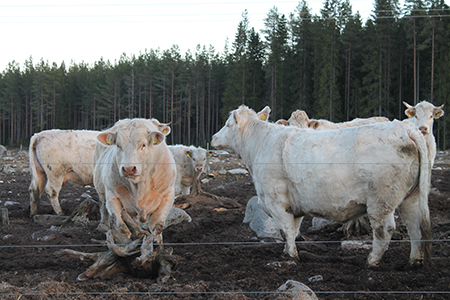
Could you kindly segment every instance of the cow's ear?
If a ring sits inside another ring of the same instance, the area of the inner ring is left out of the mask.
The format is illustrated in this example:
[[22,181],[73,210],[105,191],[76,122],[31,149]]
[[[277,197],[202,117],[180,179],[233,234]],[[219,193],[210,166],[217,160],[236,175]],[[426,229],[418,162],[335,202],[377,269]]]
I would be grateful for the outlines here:
[[409,117],[407,118],[411,118],[415,116],[415,107],[414,107],[403,101],[403,104],[408,108],[405,110],[405,114]]
[[310,120],[308,124],[308,127],[313,129],[316,130],[319,126],[319,122],[315,120]]
[[165,139],[165,135],[158,131],[152,131],[149,135],[149,140],[152,146],[153,145],[158,145],[164,141]]
[[192,151],[190,150],[185,150],[185,153],[188,158],[191,158],[192,154]]
[[444,113],[443,109],[444,105],[440,105],[442,106],[433,109],[433,115],[435,119],[439,118],[444,115]]
[[236,124],[238,124],[241,118],[239,114],[238,115],[237,111],[233,111],[233,118]]
[[116,140],[116,135],[115,133],[107,132],[103,132],[97,136],[97,140],[101,143],[108,146],[113,145],[115,144]]
[[171,131],[171,127],[170,126],[172,122],[171,122],[167,124],[160,124],[158,127],[159,131],[161,131],[165,136],[169,135]]
[[281,125],[288,126],[289,124],[290,123],[286,120],[282,119],[278,120],[276,122],[277,125]]
[[212,157],[215,152],[210,150],[209,150],[207,155],[208,157]]
[[271,111],[269,106],[266,106],[264,109],[257,114],[259,119],[263,121],[267,121],[269,117],[270,111]]

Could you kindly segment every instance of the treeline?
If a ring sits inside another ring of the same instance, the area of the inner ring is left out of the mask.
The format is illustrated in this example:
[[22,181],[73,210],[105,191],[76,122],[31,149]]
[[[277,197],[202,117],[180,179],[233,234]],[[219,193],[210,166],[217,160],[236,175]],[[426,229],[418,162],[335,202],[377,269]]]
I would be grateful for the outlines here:
[[[58,64],[41,60],[35,63],[31,57],[21,66],[13,60],[0,76],[0,144],[12,145],[27,144],[32,133],[48,129],[105,129],[121,118],[156,118],[162,122],[172,122],[172,134],[167,138],[170,144],[192,144],[205,146],[212,136],[223,124],[229,111],[244,103],[257,111],[269,104],[272,110],[271,119],[288,118],[291,112],[297,109],[305,110],[311,118],[322,118],[337,122],[350,120],[356,117],[385,116],[391,119],[405,119],[403,101],[412,105],[423,100],[447,107],[450,93],[450,10],[443,0],[406,1],[406,8],[399,8],[397,0],[375,0],[372,16],[364,24],[359,14],[353,14],[349,0],[326,0],[319,15],[312,15],[306,1],[300,2],[295,11],[286,16],[273,7],[264,19],[264,29],[257,33],[251,26],[247,11],[243,12],[233,42],[220,53],[212,47],[199,46],[182,54],[176,45],[167,50],[151,49],[129,57],[125,54],[114,62],[100,60],[91,65],[84,63]],[[448,117],[444,116],[435,123],[435,134],[439,149],[449,149]]]

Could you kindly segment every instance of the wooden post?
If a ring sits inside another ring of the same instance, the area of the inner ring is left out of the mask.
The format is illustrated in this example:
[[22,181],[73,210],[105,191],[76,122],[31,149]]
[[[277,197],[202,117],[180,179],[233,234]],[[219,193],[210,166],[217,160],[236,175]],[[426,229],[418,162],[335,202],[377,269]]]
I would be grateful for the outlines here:
[[0,208],[0,217],[1,225],[4,226],[8,225],[10,224],[9,217],[9,213],[7,208]]

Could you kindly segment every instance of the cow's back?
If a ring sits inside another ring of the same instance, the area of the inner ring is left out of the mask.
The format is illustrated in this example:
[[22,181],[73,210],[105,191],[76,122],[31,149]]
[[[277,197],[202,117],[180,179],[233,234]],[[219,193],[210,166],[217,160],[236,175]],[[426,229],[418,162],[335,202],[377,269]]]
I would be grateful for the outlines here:
[[[346,207],[351,201],[355,201],[364,206],[368,197],[383,197],[372,194],[375,192],[379,194],[395,190],[401,195],[413,187],[419,175],[419,155],[415,142],[408,137],[408,127],[400,122],[393,122],[329,131],[317,131],[313,134],[306,132],[302,134],[291,134],[286,141],[282,156],[285,175],[292,183],[293,188],[290,192],[295,203],[295,198],[302,199],[304,207],[300,210],[331,211],[333,206]],[[322,217],[343,222],[353,218],[352,214],[357,212],[348,211],[348,215],[340,214],[335,216],[327,215]],[[323,184],[322,178],[326,178],[327,185]],[[316,199],[328,199],[320,202]],[[362,212],[366,207],[360,207]]]
[[42,133],[37,139],[36,144],[36,155],[41,165],[46,165],[46,173],[53,173],[58,176],[62,173],[72,172],[74,176],[71,176],[70,181],[82,185],[91,184],[93,181],[93,158],[96,141],[96,137],[99,132],[95,131],[77,131],[51,130]]

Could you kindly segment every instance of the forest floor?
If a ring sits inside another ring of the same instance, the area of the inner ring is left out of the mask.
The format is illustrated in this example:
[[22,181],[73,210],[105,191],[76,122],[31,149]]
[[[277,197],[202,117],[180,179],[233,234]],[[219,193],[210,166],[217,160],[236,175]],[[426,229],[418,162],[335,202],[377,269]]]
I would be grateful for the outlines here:
[[[106,280],[96,279],[77,281],[77,276],[88,268],[92,263],[61,255],[58,251],[65,248],[88,252],[107,251],[104,247],[92,243],[92,239],[103,240],[104,235],[96,231],[97,221],[93,221],[85,227],[50,227],[37,224],[29,215],[29,194],[30,174],[27,170],[27,155],[10,154],[18,158],[12,163],[17,172],[8,175],[0,173],[0,207],[8,205],[10,225],[0,226],[0,299],[149,299],[216,299],[274,299],[276,290],[288,280],[300,281],[310,287],[320,299],[449,299],[450,295],[450,161],[448,152],[441,152],[432,175],[433,190],[429,198],[433,234],[432,268],[407,269],[410,247],[406,230],[400,221],[393,240],[383,257],[378,269],[369,269],[364,265],[370,249],[345,250],[341,246],[341,242],[349,239],[341,231],[308,233],[307,229],[311,224],[311,218],[306,216],[302,226],[302,234],[307,242],[299,242],[297,247],[300,252],[300,261],[296,262],[281,258],[284,244],[272,239],[260,240],[247,224],[243,222],[247,201],[256,195],[251,177],[247,175],[217,174],[222,165],[211,165],[211,170],[216,172],[214,177],[208,176],[209,182],[201,184],[204,190],[221,197],[218,201],[203,195],[192,198],[183,198],[174,205],[182,208],[191,216],[192,221],[169,227],[163,231],[164,243],[173,248],[173,254],[180,258],[167,283],[158,283],[153,278],[137,278],[120,273]],[[84,193],[96,198],[94,187],[82,187],[68,183],[61,189],[60,198],[64,212],[69,215],[82,200]],[[44,195],[41,201],[41,214],[52,214],[52,209]],[[225,169],[242,168],[238,161],[229,156]],[[363,235],[352,239],[370,241],[371,235]],[[319,275],[321,280],[309,280]]]

